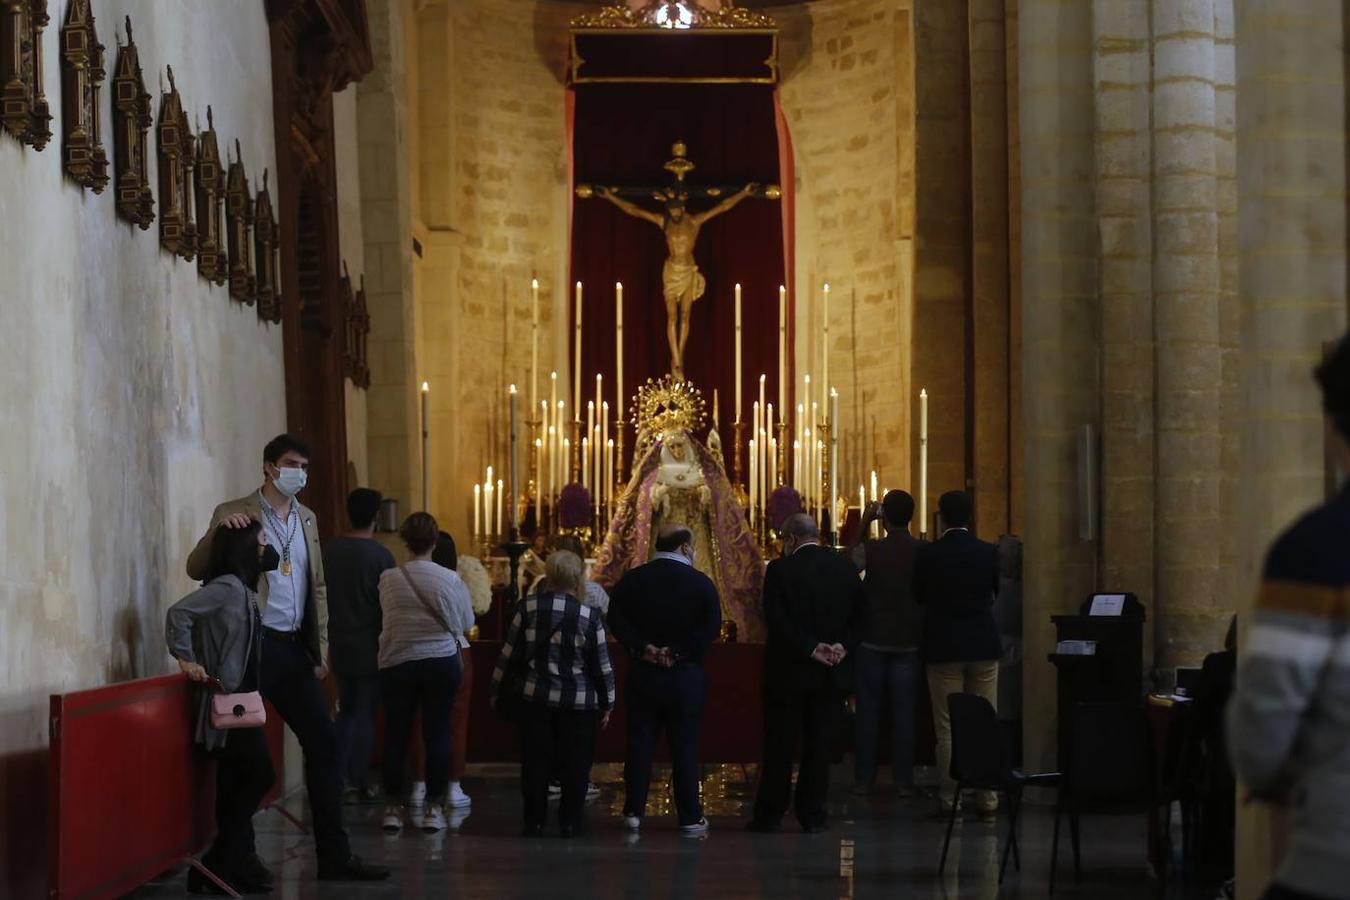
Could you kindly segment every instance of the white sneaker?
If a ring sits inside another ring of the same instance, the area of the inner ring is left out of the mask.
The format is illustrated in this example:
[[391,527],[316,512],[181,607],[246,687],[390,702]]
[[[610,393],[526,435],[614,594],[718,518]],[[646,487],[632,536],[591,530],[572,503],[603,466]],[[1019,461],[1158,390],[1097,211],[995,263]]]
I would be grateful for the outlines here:
[[395,834],[402,830],[404,823],[404,812],[401,806],[394,804],[388,804],[385,809],[382,821],[382,827],[385,832]]
[[698,822],[686,825],[681,825],[679,829],[682,835],[689,836],[701,836],[706,835],[709,831],[709,823],[706,817],[702,817]]
[[459,782],[451,782],[449,786],[447,801],[447,805],[453,809],[460,809],[470,807],[472,802],[470,796],[464,792]]
[[562,790],[560,782],[556,781],[550,781],[548,785],[548,794],[550,798],[558,798],[561,794]]
[[420,806],[425,802],[426,796],[426,783],[423,781],[414,781],[409,798],[409,805],[414,806]]
[[588,800],[592,800],[600,796],[600,789],[594,782],[588,782],[585,797]]
[[438,804],[431,804],[426,807],[421,820],[421,828],[424,832],[433,833],[445,830],[447,825],[443,807]]
[[631,832],[637,832],[640,830],[641,820],[637,815],[625,814],[623,817],[623,825]]

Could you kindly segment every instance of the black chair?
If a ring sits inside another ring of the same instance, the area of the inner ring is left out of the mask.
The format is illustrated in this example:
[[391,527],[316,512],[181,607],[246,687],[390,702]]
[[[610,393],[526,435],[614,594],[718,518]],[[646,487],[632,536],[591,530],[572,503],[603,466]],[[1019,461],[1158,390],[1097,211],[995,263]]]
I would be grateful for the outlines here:
[[985,697],[968,693],[952,693],[948,698],[952,743],[950,774],[956,786],[939,865],[939,877],[943,873],[962,792],[966,790],[989,790],[1003,793],[1008,797],[1009,827],[999,871],[999,882],[1002,883],[1010,851],[1016,868],[1020,872],[1020,854],[1017,846],[1016,833],[1023,789],[1028,786],[1049,786],[1058,784],[1059,773],[1025,774],[1012,767],[996,712]]
[[[1052,848],[1049,892],[1053,893],[1057,869],[1060,823],[1064,813],[1069,817],[1076,881],[1081,881],[1080,833],[1080,814],[1147,814],[1155,817],[1163,807],[1170,808],[1170,799],[1160,787],[1156,753],[1146,712],[1141,703],[1091,702],[1075,704],[1070,713],[1067,759],[1061,761],[1063,774],[1056,804]],[[1165,890],[1166,864],[1159,873],[1159,891]],[[1162,833],[1170,845],[1170,831],[1164,819]]]

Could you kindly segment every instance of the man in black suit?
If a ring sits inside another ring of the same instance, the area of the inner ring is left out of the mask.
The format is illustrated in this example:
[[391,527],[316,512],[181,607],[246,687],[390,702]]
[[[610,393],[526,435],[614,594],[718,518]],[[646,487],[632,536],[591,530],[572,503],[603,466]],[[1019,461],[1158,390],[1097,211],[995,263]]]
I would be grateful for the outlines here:
[[[950,775],[951,732],[947,698],[951,693],[976,693],[997,709],[998,661],[1003,651],[992,609],[999,584],[998,550],[996,545],[977,539],[970,531],[974,504],[967,493],[953,490],[940,497],[939,508],[945,529],[939,541],[921,546],[916,557],[913,584],[915,599],[924,606],[923,651],[937,737],[937,763],[942,786],[938,813],[949,813],[956,787]],[[981,816],[992,817],[998,802],[994,792],[977,792],[976,803]]]
[[856,647],[863,608],[862,585],[851,559],[819,546],[817,525],[807,514],[790,516],[782,526],[783,556],[769,564],[765,575],[764,604],[767,628],[763,682],[764,722],[764,758],[750,831],[776,831],[788,808],[794,752],[799,739],[802,747],[794,811],[805,833],[824,831],[827,827],[826,802],[832,745],[838,729],[839,716],[850,684],[848,658]]
[[626,687],[628,742],[625,775],[624,822],[631,831],[638,831],[646,805],[656,736],[664,729],[669,743],[675,799],[681,833],[702,836],[709,829],[699,798],[699,748],[707,688],[703,662],[708,648],[721,629],[721,610],[717,590],[711,579],[693,567],[695,548],[692,530],[682,525],[667,525],[658,532],[653,560],[626,573],[614,587],[607,615],[609,630],[628,651],[632,660]]

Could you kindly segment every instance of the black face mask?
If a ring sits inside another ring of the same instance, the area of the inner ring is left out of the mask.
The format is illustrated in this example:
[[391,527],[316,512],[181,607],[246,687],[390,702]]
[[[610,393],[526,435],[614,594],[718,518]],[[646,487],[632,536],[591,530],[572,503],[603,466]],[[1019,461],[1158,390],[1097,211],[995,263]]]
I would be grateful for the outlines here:
[[259,559],[259,566],[258,570],[260,574],[276,570],[279,566],[281,561],[278,551],[270,545],[264,547]]

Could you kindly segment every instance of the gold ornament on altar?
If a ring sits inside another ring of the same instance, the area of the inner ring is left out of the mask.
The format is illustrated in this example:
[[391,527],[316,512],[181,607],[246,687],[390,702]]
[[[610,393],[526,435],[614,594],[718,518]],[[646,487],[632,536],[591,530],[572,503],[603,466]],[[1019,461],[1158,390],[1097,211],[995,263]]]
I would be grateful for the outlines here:
[[701,392],[691,383],[668,374],[655,381],[649,378],[639,389],[633,403],[632,414],[637,434],[636,457],[640,459],[655,440],[667,433],[680,430],[694,433],[702,429],[706,422],[706,408]]
[[653,28],[678,30],[704,28],[727,29],[777,29],[777,24],[773,18],[764,13],[736,6],[729,0],[724,0],[719,9],[708,9],[696,0],[652,0],[638,9],[620,3],[582,14],[571,21],[571,28],[617,28],[628,29]]

